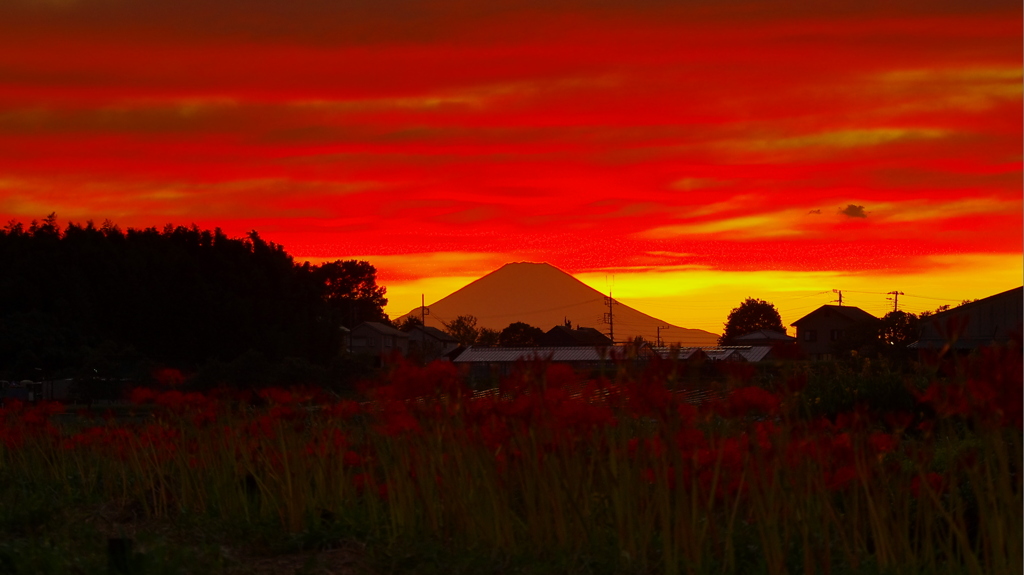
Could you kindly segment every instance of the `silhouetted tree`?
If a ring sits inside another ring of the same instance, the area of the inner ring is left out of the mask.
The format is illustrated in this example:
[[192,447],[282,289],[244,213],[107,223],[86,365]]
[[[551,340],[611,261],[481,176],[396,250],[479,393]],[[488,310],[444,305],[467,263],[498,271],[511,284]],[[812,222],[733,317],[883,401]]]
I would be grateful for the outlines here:
[[499,331],[487,328],[480,328],[475,345],[486,347],[494,347],[498,345],[499,341],[500,333]]
[[514,322],[502,330],[498,337],[498,342],[500,346],[507,347],[533,347],[539,345],[539,339],[545,332],[541,329],[523,322]]
[[351,328],[365,321],[382,321],[389,324],[389,320],[384,311],[387,301],[385,287],[376,285],[376,268],[367,262],[353,260],[345,261],[338,261],[326,263],[314,269],[313,273],[323,288],[323,297],[330,307],[338,313],[341,324]]
[[366,262],[338,261],[321,266],[297,265],[281,246],[265,241],[254,230],[242,238],[230,238],[222,231],[170,225],[123,231],[108,219],[102,225],[70,223],[62,232],[53,213],[27,227],[12,219],[0,233],[0,379],[36,378],[36,367],[55,378],[97,371],[104,377],[124,377],[167,365],[191,374],[205,366],[232,365],[242,356],[263,358],[270,366],[287,361],[288,368],[270,370],[296,380],[307,374],[336,375],[333,366],[341,353],[341,325],[353,321],[386,320],[384,288],[376,284],[375,268]]
[[918,317],[914,314],[900,310],[887,313],[881,320],[879,327],[879,336],[883,344],[899,348],[904,348],[911,343],[918,340],[920,336],[920,323]]
[[764,329],[785,333],[780,314],[773,304],[759,299],[749,298],[731,311],[726,322],[724,331],[719,340],[719,345],[734,345],[734,338]]
[[403,332],[407,332],[411,331],[414,327],[423,325],[423,324],[420,318],[413,315],[408,315],[403,321],[398,324],[398,329]]
[[479,330],[476,326],[478,321],[473,315],[459,315],[456,319],[447,323],[443,323],[446,332],[457,340],[461,345],[468,346],[476,344],[479,334]]

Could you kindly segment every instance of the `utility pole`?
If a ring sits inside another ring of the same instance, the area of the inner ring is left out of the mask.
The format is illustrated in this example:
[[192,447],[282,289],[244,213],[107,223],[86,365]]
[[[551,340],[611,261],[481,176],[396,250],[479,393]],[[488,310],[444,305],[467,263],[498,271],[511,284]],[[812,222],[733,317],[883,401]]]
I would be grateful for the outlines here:
[[656,347],[661,347],[661,343],[660,332],[663,329],[668,329],[671,327],[667,325],[663,326],[658,326],[657,329]]
[[425,294],[421,294],[421,325],[425,328],[425,316],[429,314],[429,310],[425,306]]
[[[838,305],[841,306],[843,301],[842,296],[842,292],[841,290],[833,289],[833,293],[837,293],[838,295]],[[837,300],[832,300],[835,301]]]
[[905,295],[903,292],[894,290],[895,291],[887,292],[887,295],[893,295],[893,298],[886,298],[894,301],[894,307],[893,312],[898,311],[898,295]]
[[609,324],[609,337],[614,345],[615,341],[614,336],[614,328],[613,305],[618,302],[615,302],[612,297],[612,291],[610,289],[609,294],[605,299],[605,303],[608,307],[609,311],[605,313],[604,322]]

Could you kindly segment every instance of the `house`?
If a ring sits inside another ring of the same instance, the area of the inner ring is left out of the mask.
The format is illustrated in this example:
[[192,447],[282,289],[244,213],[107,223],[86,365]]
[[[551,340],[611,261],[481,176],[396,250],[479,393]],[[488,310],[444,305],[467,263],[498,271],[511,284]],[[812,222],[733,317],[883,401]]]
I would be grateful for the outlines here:
[[1024,286],[1013,289],[929,316],[921,318],[921,335],[919,340],[907,347],[919,349],[939,349],[948,344],[953,348],[966,351],[987,345],[1008,343],[1012,336],[1021,337],[1022,321],[1024,317]]
[[709,360],[714,362],[721,361],[740,361],[752,363],[773,359],[772,354],[773,346],[725,346],[727,347],[709,348],[704,349],[705,354]]
[[761,329],[738,337],[733,338],[736,346],[771,346],[796,342],[797,338],[778,331]]
[[545,347],[578,347],[585,346],[596,347],[613,346],[612,340],[595,328],[582,327],[572,328],[565,325],[560,325],[554,327],[538,338],[538,345]]
[[416,325],[407,332],[408,338],[408,356],[415,358],[424,364],[443,358],[458,348],[460,344],[457,339],[437,328],[428,326]]
[[836,346],[856,332],[878,322],[878,318],[857,307],[833,305],[824,305],[797,320],[792,324],[797,330],[797,341],[803,354],[809,359],[816,360],[832,359]]
[[386,358],[397,354],[403,356],[407,355],[409,346],[409,335],[388,325],[378,322],[364,322],[351,329],[349,348],[351,353],[361,355],[372,355],[382,358]]
[[578,371],[598,370],[626,357],[627,349],[618,347],[572,346],[528,347],[510,348],[469,346],[452,360],[469,379],[477,384],[494,384],[501,378],[510,375],[517,363],[537,361],[566,364]]
[[704,349],[697,347],[653,347],[652,350],[663,359],[668,360],[673,360],[690,363],[707,361],[708,357]]

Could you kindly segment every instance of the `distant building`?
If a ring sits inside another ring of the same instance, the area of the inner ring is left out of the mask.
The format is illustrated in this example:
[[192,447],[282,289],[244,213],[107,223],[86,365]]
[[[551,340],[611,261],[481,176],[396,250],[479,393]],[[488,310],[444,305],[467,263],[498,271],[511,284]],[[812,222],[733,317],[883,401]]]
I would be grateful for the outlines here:
[[1024,287],[1020,287],[950,309],[946,311],[922,318],[922,332],[919,340],[908,347],[920,349],[939,349],[948,344],[954,349],[963,350],[972,350],[982,346],[1008,343],[1012,334],[1021,337],[1022,321],[1024,317]]
[[585,327],[578,327],[574,329],[564,325],[560,325],[552,328],[538,338],[538,345],[545,347],[576,347],[581,346],[604,347],[613,345],[612,340],[596,329]]
[[832,359],[837,345],[857,330],[878,321],[878,318],[859,308],[850,306],[824,305],[792,323],[797,330],[797,341],[803,354],[809,359],[816,360]]
[[407,332],[408,338],[408,355],[425,364],[443,358],[458,348],[460,344],[455,338],[438,328],[420,325],[416,325]]
[[738,361],[754,363],[775,359],[772,354],[773,346],[727,346],[716,348],[705,348],[704,352],[708,359],[713,362],[722,361]]
[[762,329],[748,334],[733,338],[737,346],[772,346],[778,344],[784,344],[796,342],[797,338],[782,332]]
[[613,361],[625,358],[627,350],[621,347],[571,346],[529,347],[511,348],[470,346],[452,360],[474,383],[496,383],[500,378],[510,375],[518,362],[539,361],[566,364],[577,370],[583,371],[600,369],[604,366],[610,366]]
[[363,322],[352,329],[350,335],[350,351],[354,354],[373,355],[385,359],[397,354],[403,356],[408,355],[409,343],[409,335],[385,324],[377,322]]

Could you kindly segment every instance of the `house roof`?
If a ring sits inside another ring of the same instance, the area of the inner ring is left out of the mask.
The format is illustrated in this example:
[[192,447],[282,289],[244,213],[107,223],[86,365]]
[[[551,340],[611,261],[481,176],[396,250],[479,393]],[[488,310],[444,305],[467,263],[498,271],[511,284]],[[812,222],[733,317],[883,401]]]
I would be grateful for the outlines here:
[[736,350],[747,362],[758,362],[762,360],[771,352],[772,348],[771,346],[752,346],[748,348]]
[[407,334],[385,324],[378,322],[364,322],[354,327],[353,331],[363,328],[368,328],[373,330],[382,335],[389,335],[401,337],[408,337]]
[[713,361],[719,361],[728,359],[735,360],[741,360],[749,362],[758,362],[764,360],[771,351],[773,346],[727,346],[729,347],[710,348],[706,348],[702,351]]
[[975,308],[979,308],[983,306],[991,304],[993,301],[1005,298],[1008,299],[1021,299],[1024,295],[1024,286],[1009,290],[971,302],[954,307],[944,311],[931,315],[929,319],[933,320],[940,319],[958,314],[969,313]]
[[600,348],[592,346],[534,347],[505,348],[497,347],[478,347],[470,346],[463,351],[453,361],[457,363],[510,363],[522,360],[547,360],[557,362],[596,362],[621,356],[622,352],[616,348]]
[[684,348],[680,347],[675,348],[671,347],[653,347],[652,350],[662,358],[665,359],[670,359],[687,360],[704,353],[702,349],[698,347],[688,347]]
[[415,325],[411,331],[420,331],[439,341],[445,342],[458,343],[458,340],[447,333],[435,327],[429,326]]
[[825,313],[832,314],[845,319],[852,323],[858,323],[877,320],[878,318],[859,308],[851,306],[824,305],[795,321],[791,325],[797,326],[802,322],[813,316]]
[[[970,350],[1008,339],[1012,330],[1020,326],[1022,299],[1024,295],[1024,287],[1019,287],[952,308],[926,317],[920,339],[907,347],[914,349],[939,349],[947,345],[957,350]],[[964,332],[953,338],[942,332],[937,326],[943,325],[954,318],[963,318],[960,324],[973,323]]]
[[789,342],[798,340],[796,338],[784,333],[772,330],[761,329],[754,332],[733,338],[735,341],[756,340],[770,340],[782,342]]
[[563,341],[570,341],[579,346],[609,346],[614,343],[606,336],[595,328],[585,327],[578,327],[574,329],[563,325],[559,325],[552,328],[541,336],[541,341],[545,342],[549,345],[555,343]]

